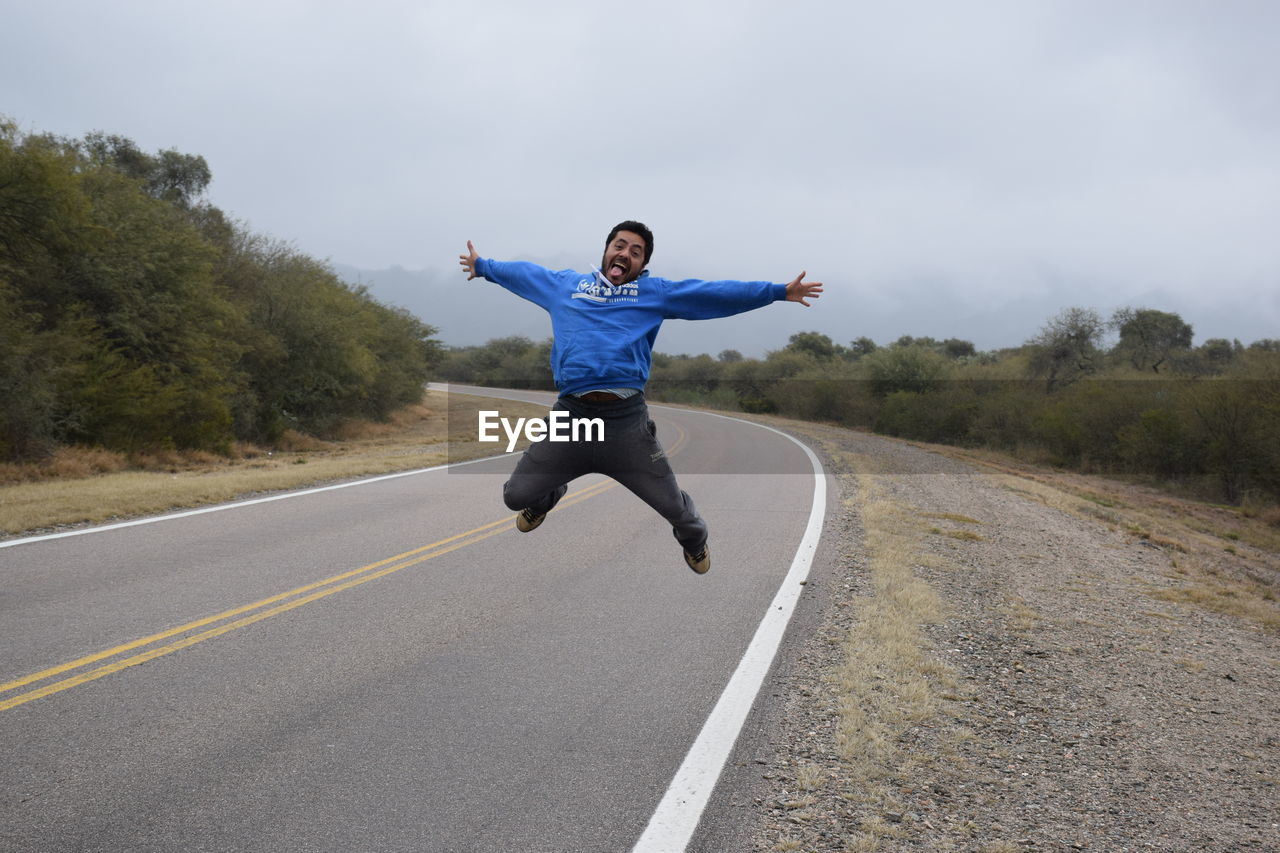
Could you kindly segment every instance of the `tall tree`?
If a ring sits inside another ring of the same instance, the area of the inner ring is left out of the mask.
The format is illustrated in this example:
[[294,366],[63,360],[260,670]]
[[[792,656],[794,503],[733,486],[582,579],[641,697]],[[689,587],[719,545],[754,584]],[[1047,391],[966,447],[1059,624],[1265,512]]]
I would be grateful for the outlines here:
[[852,341],[851,341],[846,351],[851,359],[855,360],[877,351],[878,347],[874,340],[866,336],[862,336]]
[[815,331],[808,331],[792,334],[785,349],[789,351],[808,354],[819,360],[829,360],[837,355],[840,349],[829,336]]
[[949,338],[940,343],[940,351],[948,358],[954,360],[958,360],[971,357],[976,354],[976,346],[971,342],[966,340],[955,338]]
[[1038,334],[1026,343],[1031,349],[1029,369],[1033,375],[1046,380],[1046,390],[1051,392],[1095,373],[1099,369],[1100,355],[1099,347],[1106,327],[1100,315],[1092,309],[1070,306],[1048,321]]
[[1110,322],[1111,327],[1119,332],[1119,340],[1115,352],[1139,370],[1150,370],[1157,373],[1169,364],[1171,357],[1177,353],[1190,351],[1194,329],[1177,314],[1150,309],[1121,308],[1115,312]]
[[99,164],[108,165],[138,181],[147,194],[183,208],[191,207],[206,190],[213,178],[208,165],[203,156],[184,154],[172,149],[163,150],[154,155],[141,151],[133,140],[117,135],[110,135],[97,131],[86,135],[81,145],[91,160]]

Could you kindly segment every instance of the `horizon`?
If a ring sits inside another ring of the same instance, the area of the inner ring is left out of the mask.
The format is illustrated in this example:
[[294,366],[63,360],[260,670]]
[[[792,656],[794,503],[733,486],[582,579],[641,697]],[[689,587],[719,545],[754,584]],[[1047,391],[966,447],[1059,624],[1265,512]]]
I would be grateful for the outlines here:
[[[1064,307],[1149,307],[1180,314],[1203,337],[1269,338],[1280,323],[1280,58],[1270,35],[1280,29],[1280,4],[1251,0],[1220,7],[1193,0],[991,2],[977,5],[918,0],[895,5],[809,0],[783,8],[762,4],[654,4],[602,47],[599,34],[616,28],[607,6],[564,0],[550,10],[499,0],[467,8],[376,0],[353,8],[227,2],[208,9],[73,1],[14,6],[0,32],[0,105],[21,128],[76,138],[95,130],[127,136],[145,151],[172,149],[206,158],[214,177],[208,198],[231,217],[315,257],[361,270],[450,268],[469,239],[489,258],[544,258],[580,269],[596,259],[610,226],[626,219],[643,221],[656,233],[655,275],[787,281],[802,269],[828,289],[813,309],[769,310],[767,321],[732,318],[690,330],[669,323],[660,338],[663,349],[717,351],[813,329],[841,339],[848,328],[881,342],[904,334],[964,337],[985,349],[1014,344]],[[517,302],[445,292],[452,314],[483,303],[495,333],[529,326]],[[647,60],[621,87],[617,68],[633,52]],[[759,61],[802,44],[804,61]]]

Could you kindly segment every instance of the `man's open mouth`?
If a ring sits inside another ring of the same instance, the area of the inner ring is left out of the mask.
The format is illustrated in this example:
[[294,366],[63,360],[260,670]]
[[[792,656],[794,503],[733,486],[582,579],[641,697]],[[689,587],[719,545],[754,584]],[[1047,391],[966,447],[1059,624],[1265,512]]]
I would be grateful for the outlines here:
[[629,270],[629,268],[619,261],[613,261],[609,266],[605,274],[610,278],[614,278],[616,276],[625,276]]

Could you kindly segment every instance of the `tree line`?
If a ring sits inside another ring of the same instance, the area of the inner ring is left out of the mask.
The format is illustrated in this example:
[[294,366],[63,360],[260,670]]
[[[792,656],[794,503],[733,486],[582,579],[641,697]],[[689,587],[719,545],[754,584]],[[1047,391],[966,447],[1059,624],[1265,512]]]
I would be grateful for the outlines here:
[[149,154],[125,137],[94,132],[81,139],[21,133],[13,122],[0,120],[0,398],[0,461],[35,461],[62,444],[86,444],[124,452],[169,448],[226,452],[235,441],[273,443],[289,428],[322,435],[346,418],[383,419],[394,409],[419,400],[431,361],[441,353],[434,329],[403,310],[381,305],[364,288],[347,285],[325,264],[229,218],[205,198],[212,175],[204,157],[167,150]]
[[[1136,476],[1188,486],[1207,497],[1233,502],[1249,499],[1280,501],[1280,340],[1263,339],[1246,346],[1235,340],[1210,339],[1194,347],[1192,327],[1177,314],[1146,308],[1123,308],[1106,319],[1090,308],[1064,309],[1018,347],[981,353],[968,340],[905,336],[883,346],[864,336],[843,345],[816,331],[793,334],[786,345],[758,360],[727,349],[716,356],[655,354],[648,392],[653,399],[834,423],[893,436],[960,446],[998,449],[1028,459],[1085,471]],[[553,388],[548,362],[550,342],[507,336],[481,346],[450,348],[438,367],[449,380],[510,387]]]

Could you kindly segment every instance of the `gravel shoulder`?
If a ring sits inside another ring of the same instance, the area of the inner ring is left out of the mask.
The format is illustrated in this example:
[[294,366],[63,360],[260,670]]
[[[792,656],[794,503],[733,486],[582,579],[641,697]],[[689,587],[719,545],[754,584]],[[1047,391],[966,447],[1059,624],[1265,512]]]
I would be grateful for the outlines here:
[[[1119,506],[1098,513],[1097,504],[1047,483],[957,461],[928,448],[845,430],[787,422],[821,454],[839,489],[840,511],[825,533],[836,556],[829,577],[811,591],[815,615],[775,669],[767,734],[746,738],[734,758],[735,772],[752,780],[735,813],[743,819],[741,848],[760,851],[1275,850],[1280,848],[1280,642],[1273,623],[1247,617],[1274,610],[1279,565],[1275,554],[1246,548],[1205,546],[1192,530],[1153,533]],[[1212,580],[1219,596],[1254,595],[1248,610],[1204,606],[1185,591]]]

